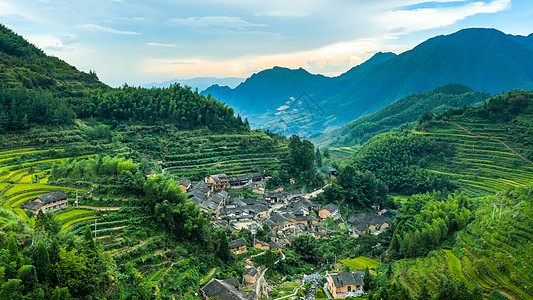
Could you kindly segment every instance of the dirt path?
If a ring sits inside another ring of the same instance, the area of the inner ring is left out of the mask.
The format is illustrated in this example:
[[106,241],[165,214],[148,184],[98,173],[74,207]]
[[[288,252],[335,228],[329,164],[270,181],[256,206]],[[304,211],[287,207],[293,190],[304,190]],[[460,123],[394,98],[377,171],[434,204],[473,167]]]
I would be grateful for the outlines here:
[[486,136],[472,132],[472,131],[460,124],[454,122],[448,121],[441,121],[443,122],[452,124],[462,129],[468,133],[472,135],[487,138],[493,141],[500,143],[504,146],[510,151],[518,156],[523,160],[528,163],[533,164],[533,162],[520,154],[515,150],[509,146],[504,142],[498,139],[494,138],[490,136]]
[[256,294],[258,299],[261,299],[262,293],[261,294],[263,284],[265,283],[264,276],[264,275],[268,269],[269,268],[265,268],[265,269],[260,270],[259,275],[255,282],[255,287]]

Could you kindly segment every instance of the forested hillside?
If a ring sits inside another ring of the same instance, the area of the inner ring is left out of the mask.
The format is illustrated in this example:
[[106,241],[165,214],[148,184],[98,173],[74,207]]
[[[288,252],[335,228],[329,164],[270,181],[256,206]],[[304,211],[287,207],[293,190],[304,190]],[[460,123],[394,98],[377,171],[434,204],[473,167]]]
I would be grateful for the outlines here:
[[483,102],[489,95],[485,93],[474,92],[469,88],[465,86],[456,84],[451,84],[426,92],[418,93],[402,99],[368,116],[362,117],[350,122],[341,128],[310,138],[317,146],[342,147],[360,145],[364,143],[377,134],[397,129],[399,126],[411,123],[416,122],[421,114],[431,105],[433,113],[437,114],[452,108],[474,105]]

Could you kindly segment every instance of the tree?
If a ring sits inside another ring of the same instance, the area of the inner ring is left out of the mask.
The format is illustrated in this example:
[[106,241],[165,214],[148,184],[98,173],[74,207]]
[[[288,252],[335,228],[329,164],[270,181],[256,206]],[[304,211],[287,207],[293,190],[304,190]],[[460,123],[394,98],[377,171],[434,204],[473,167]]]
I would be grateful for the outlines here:
[[50,300],[59,300],[70,299],[71,297],[68,288],[64,287],[63,288],[57,287],[55,287],[50,297]]
[[84,238],[83,242],[85,247],[88,252],[92,253],[96,253],[96,246],[95,242],[93,238],[93,234],[88,224],[87,224],[85,228],[84,234]]
[[33,263],[36,269],[37,275],[40,283],[45,283],[49,281],[49,274],[51,270],[49,253],[46,247],[42,241],[39,241],[36,248],[33,259]]
[[363,278],[364,286],[367,291],[369,291],[373,290],[373,279],[369,271],[369,269],[370,268],[366,267],[365,272]]
[[309,263],[316,264],[320,262],[322,257],[319,249],[317,240],[313,236],[309,234],[305,234],[299,236],[293,241],[292,246],[294,248],[295,252],[301,255],[303,260]]
[[226,235],[223,230],[217,230],[218,240],[218,246],[217,255],[220,259],[224,261],[228,261],[231,256],[231,251],[230,253],[229,244]]
[[65,246],[59,250],[59,260],[56,264],[55,272],[57,277],[59,286],[62,287],[67,287],[75,296],[82,289],[86,281],[86,274],[87,268],[82,262],[82,257],[78,256],[75,251],[67,251]]
[[322,156],[322,155],[319,148],[317,146],[316,152],[315,150],[316,154],[316,163],[318,167],[321,167],[323,165]]
[[23,294],[27,294],[34,290],[38,285],[38,280],[36,270],[34,266],[32,265],[23,265],[18,271],[17,275],[17,279],[21,280],[21,289],[23,293]]
[[426,108],[426,109],[421,115],[418,121],[418,125],[421,126],[421,125],[426,123],[432,121],[434,117],[433,111],[433,107],[431,101]]

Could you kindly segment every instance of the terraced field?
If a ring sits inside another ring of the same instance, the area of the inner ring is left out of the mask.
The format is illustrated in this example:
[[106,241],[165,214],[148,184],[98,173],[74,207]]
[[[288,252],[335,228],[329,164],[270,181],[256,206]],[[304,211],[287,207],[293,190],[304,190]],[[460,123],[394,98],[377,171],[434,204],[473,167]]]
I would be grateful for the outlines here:
[[468,122],[456,120],[452,122],[440,122],[427,132],[413,132],[434,140],[456,146],[457,152],[451,161],[439,164],[430,168],[432,172],[448,175],[452,181],[458,185],[462,191],[471,196],[492,195],[500,191],[504,191],[512,187],[521,186],[533,183],[533,163],[521,155],[523,149],[516,148],[507,140],[510,140],[502,126],[484,123],[481,119],[470,118]]
[[[62,161],[69,158],[49,158],[39,159],[35,154],[42,154],[55,155],[62,154],[63,149],[46,149],[25,148],[21,149],[4,150],[0,152],[0,200],[2,208],[8,211],[13,211],[22,219],[30,222],[30,219],[22,207],[26,202],[34,199],[39,196],[55,190],[63,190],[69,194],[71,198],[75,195],[75,189],[66,187],[55,186],[46,184],[48,182],[49,172],[52,163]],[[80,218],[96,218],[93,211],[83,211],[83,213],[72,210],[62,216],[63,212],[57,212],[64,229],[81,221]],[[78,189],[79,194],[87,192],[86,190]]]
[[[448,276],[456,281],[464,283],[468,289],[473,290],[477,287],[486,295],[496,292],[509,299],[533,299],[533,245],[530,240],[533,235],[533,205],[529,196],[533,189],[533,185],[526,188],[520,188],[513,193],[517,196],[503,198],[489,197],[478,199],[476,205],[480,208],[476,213],[476,219],[457,235],[456,244],[452,250],[437,250],[430,252],[426,258],[416,259],[409,259],[397,262],[395,266],[395,278],[409,288],[411,292],[415,294],[419,291],[421,283],[425,282],[431,290],[435,291],[441,279]],[[495,211],[494,220],[492,216],[494,202],[505,204],[501,210]]]
[[355,153],[359,147],[360,146],[355,146],[353,147],[341,147],[331,148],[329,149],[331,160],[338,161],[346,161],[350,159]]
[[[287,151],[286,147],[272,142],[268,137],[263,134],[252,135],[248,134],[245,135],[233,134],[231,135],[206,135],[186,138],[181,141],[180,145],[170,146],[167,150],[162,162],[163,172],[172,174],[179,178],[186,177],[197,179],[212,173],[225,173],[230,176],[235,175],[240,175],[255,171],[261,171],[270,170],[276,167],[279,163],[279,156]],[[264,145],[261,147],[249,148],[251,144],[256,145]]]

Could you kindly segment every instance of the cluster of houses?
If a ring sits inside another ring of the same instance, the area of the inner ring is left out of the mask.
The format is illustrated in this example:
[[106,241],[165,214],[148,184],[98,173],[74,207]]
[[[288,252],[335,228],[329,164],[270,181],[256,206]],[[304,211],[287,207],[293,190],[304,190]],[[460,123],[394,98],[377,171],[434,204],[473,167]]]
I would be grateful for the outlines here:
[[[193,185],[189,180],[182,180],[178,183],[181,189],[188,192],[188,199],[200,206],[202,210],[210,213],[214,226],[223,227],[233,232],[245,227],[249,229],[254,233],[266,224],[269,231],[267,240],[259,240],[254,237],[254,241],[246,241],[241,238],[228,243],[231,252],[236,255],[246,253],[250,245],[261,250],[270,250],[281,252],[286,247],[290,246],[293,240],[301,234],[310,234],[316,238],[321,238],[332,234],[334,228],[327,228],[328,223],[323,221],[329,218],[336,219],[341,218],[338,206],[332,203],[322,206],[311,201],[310,197],[298,190],[292,191],[285,191],[281,189],[271,192],[265,191],[262,173],[251,173],[243,176],[229,177],[224,174],[211,175]],[[357,296],[363,293],[364,284],[362,278],[363,274],[359,271],[354,272],[334,273],[328,274],[328,288],[334,299]],[[356,237],[368,231],[377,234],[389,226],[391,219],[383,215],[383,210],[380,214],[368,213],[351,213],[344,222],[350,226],[346,233]],[[203,297],[210,300],[216,297],[220,299],[253,299],[255,293],[245,295],[239,291],[239,287],[223,280],[213,279],[201,289]],[[245,186],[252,188],[255,193],[261,194],[263,198],[231,198],[224,189]],[[254,284],[258,272],[254,267],[247,268],[242,278],[243,284]]]

